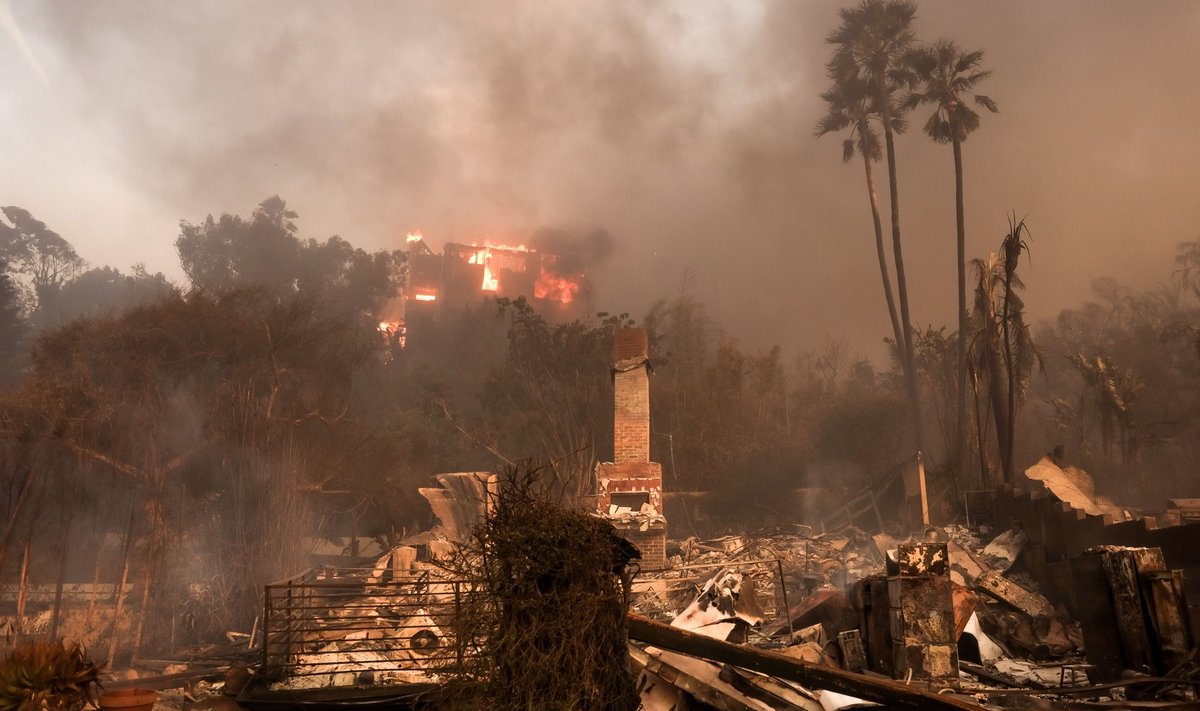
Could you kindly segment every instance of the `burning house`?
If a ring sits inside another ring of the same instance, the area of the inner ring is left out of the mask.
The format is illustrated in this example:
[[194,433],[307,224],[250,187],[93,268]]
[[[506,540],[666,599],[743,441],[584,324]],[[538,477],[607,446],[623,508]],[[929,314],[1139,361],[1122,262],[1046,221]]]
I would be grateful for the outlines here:
[[439,255],[428,245],[420,234],[408,234],[408,271],[404,292],[381,327],[383,331],[403,330],[404,323],[414,318],[435,318],[440,314],[468,307],[488,298],[526,298],[541,315],[557,321],[574,319],[583,312],[590,286],[582,270],[569,267],[563,256],[520,244],[515,245],[447,243]]

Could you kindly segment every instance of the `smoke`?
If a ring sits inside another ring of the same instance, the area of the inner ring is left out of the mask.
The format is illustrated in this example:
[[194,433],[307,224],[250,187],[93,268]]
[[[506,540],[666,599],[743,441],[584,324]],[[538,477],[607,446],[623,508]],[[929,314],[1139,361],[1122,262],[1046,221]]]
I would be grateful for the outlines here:
[[[256,3],[17,2],[13,9],[44,59],[58,95],[51,106],[19,87],[13,100],[46,121],[24,118],[2,143],[14,166],[37,166],[43,148],[69,142],[50,170],[14,169],[0,179],[0,191],[73,241],[93,263],[143,262],[168,273],[177,221],[225,211],[246,214],[265,196],[279,193],[301,214],[301,231],[316,238],[336,233],[365,248],[402,247],[405,233],[420,229],[433,243],[483,241],[496,234],[530,234],[548,225],[593,225],[612,236],[602,253],[580,243],[604,310],[639,312],[692,274],[701,297],[733,335],[753,344],[813,345],[831,334],[880,359],[888,322],[881,297],[861,165],[841,165],[838,139],[813,139],[828,50],[823,41],[844,1],[602,3],[482,2],[326,3],[271,0]],[[1009,209],[1031,217],[1034,257],[1027,300],[1034,318],[1086,297],[1092,279],[1106,273],[1144,284],[1165,271],[1175,242],[1196,236],[1200,207],[1190,194],[1200,170],[1190,156],[1199,140],[1184,131],[1200,107],[1200,93],[1187,72],[1200,61],[1200,46],[1192,41],[1200,10],[1191,4],[923,2],[917,29],[927,40],[950,34],[966,47],[982,47],[995,74],[985,89],[1001,106],[966,145],[968,256],[981,256],[998,243]],[[917,324],[955,321],[953,168],[950,152],[919,135],[924,116],[898,142],[906,262]]]
[[614,238],[608,231],[600,229],[584,233],[555,228],[542,228],[534,232],[531,241],[531,248],[557,255],[557,271],[562,274],[570,275],[584,272],[603,265],[614,249]]
[[11,4],[12,0],[0,0],[0,26],[17,47],[28,66],[45,86],[49,86],[49,80],[43,68],[28,44],[13,14]]

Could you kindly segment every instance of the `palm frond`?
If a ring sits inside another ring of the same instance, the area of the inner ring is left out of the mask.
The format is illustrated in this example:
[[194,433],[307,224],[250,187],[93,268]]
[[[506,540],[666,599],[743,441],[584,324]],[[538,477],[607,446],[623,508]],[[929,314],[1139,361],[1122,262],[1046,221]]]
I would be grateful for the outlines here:
[[832,111],[820,119],[815,129],[815,133],[818,138],[829,133],[842,130],[852,123],[847,113]]
[[991,76],[991,70],[982,70],[966,75],[957,74],[952,81],[951,85],[955,90],[960,92],[967,91],[974,87],[979,82]]
[[955,109],[953,115],[954,130],[960,140],[965,140],[968,135],[976,130],[980,124],[980,119],[979,114],[965,105],[960,104]]
[[976,103],[993,113],[998,113],[998,107],[996,103],[988,97],[983,95],[975,95],[974,99]]
[[942,116],[941,112],[935,112],[930,116],[925,125],[924,130],[927,135],[937,143],[949,143],[953,138],[953,133],[950,123]]
[[[981,64],[984,54],[983,50],[977,50],[964,54],[960,54],[954,64],[954,73],[961,73],[978,66]],[[954,46],[955,53],[959,52],[957,46]],[[953,42],[948,43],[953,45]]]
[[842,156],[843,162],[849,162],[853,159],[855,152],[855,143],[852,138],[848,138],[843,141],[843,152]]

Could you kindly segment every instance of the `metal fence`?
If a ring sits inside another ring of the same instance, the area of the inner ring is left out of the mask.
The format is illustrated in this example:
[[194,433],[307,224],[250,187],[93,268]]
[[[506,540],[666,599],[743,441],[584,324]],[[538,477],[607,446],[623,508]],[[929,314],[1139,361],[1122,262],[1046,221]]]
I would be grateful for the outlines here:
[[455,629],[459,611],[474,588],[468,581],[440,578],[427,573],[415,576],[392,577],[391,572],[367,569],[309,571],[293,578],[265,586],[262,670],[267,680],[291,680],[300,687],[342,686],[366,683],[417,683],[435,680],[458,665],[476,648],[475,640]]

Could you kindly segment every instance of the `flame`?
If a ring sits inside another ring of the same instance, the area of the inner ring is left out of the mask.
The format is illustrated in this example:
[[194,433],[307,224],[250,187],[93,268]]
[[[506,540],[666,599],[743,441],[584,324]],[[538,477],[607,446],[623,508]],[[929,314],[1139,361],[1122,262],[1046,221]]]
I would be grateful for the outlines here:
[[397,322],[381,321],[377,327],[378,331],[386,335],[397,332],[401,328],[401,324]]
[[581,289],[578,281],[560,276],[543,270],[534,286],[534,297],[540,299],[554,300],[566,305],[572,302],[576,294]]
[[481,289],[487,291],[499,291],[499,279],[491,265],[494,250],[513,252],[535,252],[523,244],[512,246],[486,243],[482,246],[477,243],[472,243],[471,247],[481,247],[477,251],[471,254],[468,259],[468,264],[478,264],[483,266],[483,275]]
[[[537,275],[532,296],[537,299],[556,301],[563,304],[571,304],[582,287],[582,275],[563,276],[553,270],[558,258],[551,254],[541,253],[525,244],[508,245],[484,241],[483,243],[472,242],[463,249],[461,244],[456,247],[459,260],[464,258],[467,264],[482,266],[482,276],[479,289],[486,292],[501,292],[500,276],[502,272],[510,270],[521,272],[536,270]],[[436,293],[414,293],[412,297],[415,301],[431,302],[438,300]],[[530,261],[525,261],[524,254],[538,254],[537,258]],[[420,233],[409,234],[409,241],[421,239]]]
[[406,234],[406,242],[409,243],[417,242],[423,240],[423,236],[420,230]]
[[469,264],[478,264],[483,265],[483,275],[481,289],[488,291],[497,291],[499,285],[498,280],[490,268],[491,252],[491,247],[489,246],[471,254],[468,260]]

